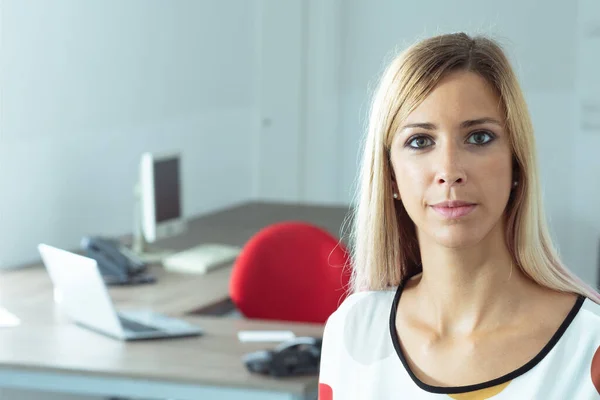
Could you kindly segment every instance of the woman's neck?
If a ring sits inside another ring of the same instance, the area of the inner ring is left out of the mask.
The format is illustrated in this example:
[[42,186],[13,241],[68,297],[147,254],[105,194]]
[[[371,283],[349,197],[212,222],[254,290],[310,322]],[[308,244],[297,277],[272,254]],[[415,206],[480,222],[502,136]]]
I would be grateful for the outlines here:
[[450,249],[435,244],[422,237],[420,239],[423,274],[414,284],[414,293],[418,295],[419,309],[432,318],[427,322],[441,335],[464,335],[494,329],[505,322],[518,310],[524,287],[532,284],[517,266],[513,265],[510,255],[503,239],[502,230],[498,228],[498,233],[491,232],[487,238],[472,248]]

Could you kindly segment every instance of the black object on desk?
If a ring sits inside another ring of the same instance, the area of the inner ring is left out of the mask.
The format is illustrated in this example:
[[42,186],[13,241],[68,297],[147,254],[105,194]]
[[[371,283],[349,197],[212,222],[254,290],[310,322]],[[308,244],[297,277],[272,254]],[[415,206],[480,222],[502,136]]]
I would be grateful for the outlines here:
[[279,377],[294,376],[316,374],[319,372],[320,359],[322,342],[322,338],[306,337],[300,337],[284,342],[273,350],[264,350],[246,354],[243,359],[245,366],[250,372]]
[[118,241],[100,237],[84,237],[81,241],[81,247],[85,250],[88,257],[95,259],[97,263],[104,280],[107,285],[131,285],[149,283],[154,283],[156,278],[147,272],[147,264],[140,259],[132,252],[121,246]]

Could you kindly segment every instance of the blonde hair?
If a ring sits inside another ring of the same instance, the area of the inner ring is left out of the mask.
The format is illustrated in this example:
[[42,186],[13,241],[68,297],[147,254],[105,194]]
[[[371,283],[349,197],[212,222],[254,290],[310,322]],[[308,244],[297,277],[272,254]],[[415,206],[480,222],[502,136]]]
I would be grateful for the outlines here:
[[464,33],[434,36],[410,47],[394,59],[383,74],[373,98],[359,179],[355,212],[351,236],[352,248],[352,264],[351,291],[380,290],[398,285],[405,279],[421,271],[419,248],[414,225],[400,201],[394,201],[392,194],[392,171],[389,156],[391,141],[400,124],[450,72],[469,71],[481,75],[498,93],[504,110],[506,126],[513,155],[513,177],[519,183],[509,198],[505,213],[506,223],[505,239],[514,264],[538,284],[558,291],[582,294],[600,304],[600,295],[572,273],[563,265],[551,240],[543,211],[535,148],[533,129],[526,103],[516,77],[502,48],[493,40],[483,37],[471,37]]

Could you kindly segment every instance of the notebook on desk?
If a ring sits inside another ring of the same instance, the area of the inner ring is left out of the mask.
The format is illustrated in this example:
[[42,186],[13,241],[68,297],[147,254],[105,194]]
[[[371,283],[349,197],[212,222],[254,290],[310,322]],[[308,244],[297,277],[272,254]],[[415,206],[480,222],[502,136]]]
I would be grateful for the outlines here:
[[137,311],[119,312],[115,309],[99,270],[96,260],[53,247],[45,244],[40,244],[38,248],[44,264],[49,274],[57,295],[58,301],[68,316],[78,324],[94,331],[122,340],[150,339],[189,336],[196,336],[202,334],[201,329],[184,321],[149,311]]
[[181,252],[170,255],[163,259],[163,265],[165,269],[175,272],[201,274],[205,274],[217,268],[231,264],[236,258],[241,250],[239,247],[221,244],[203,244]]

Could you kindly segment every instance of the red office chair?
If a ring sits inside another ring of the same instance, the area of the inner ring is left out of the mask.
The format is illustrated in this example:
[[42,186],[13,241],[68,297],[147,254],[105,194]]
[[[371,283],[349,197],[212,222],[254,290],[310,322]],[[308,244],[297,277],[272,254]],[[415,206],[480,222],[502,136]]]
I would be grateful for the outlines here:
[[330,314],[334,312],[345,297],[349,278],[349,256],[347,250],[331,235],[318,227],[302,222],[285,222],[275,224],[263,229],[246,244],[235,262],[230,281],[230,296],[239,311],[248,318],[302,322],[325,323]]

